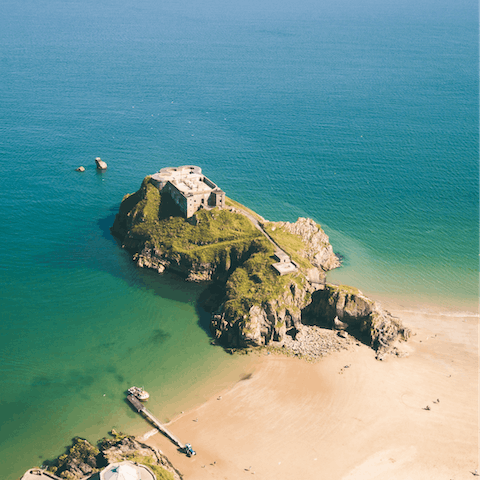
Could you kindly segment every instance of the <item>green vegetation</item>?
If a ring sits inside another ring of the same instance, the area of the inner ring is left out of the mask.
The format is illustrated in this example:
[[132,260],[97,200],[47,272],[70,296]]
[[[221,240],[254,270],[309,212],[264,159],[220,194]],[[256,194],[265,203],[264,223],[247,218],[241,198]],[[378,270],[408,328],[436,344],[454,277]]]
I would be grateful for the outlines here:
[[173,474],[164,469],[158,465],[157,465],[155,460],[150,456],[144,456],[136,454],[127,456],[127,459],[133,462],[137,462],[137,463],[145,465],[151,469],[154,473],[157,479],[158,480],[174,480]]
[[226,202],[225,200],[226,205],[232,207],[237,208],[244,211],[248,213],[261,222],[264,221],[260,215],[259,215],[254,211],[234,200],[228,197],[226,197]]
[[[270,300],[279,298],[292,281],[292,276],[295,280],[300,274],[291,274],[280,276],[272,267],[273,246],[265,239],[263,242],[264,250],[256,253],[249,258],[246,262],[235,270],[229,278],[226,285],[226,295],[228,299],[225,305],[225,312],[232,318],[239,319],[248,314],[252,305],[262,305]],[[248,331],[248,324],[243,327]]]
[[[185,219],[169,195],[161,195],[156,186],[150,183],[150,178],[146,177],[139,191],[124,198],[112,231],[126,234],[136,248],[143,248],[142,244],[169,258],[171,262],[189,266],[204,264],[220,265],[220,272],[229,272],[225,288],[225,310],[229,318],[243,321],[242,328],[244,332],[248,332],[249,324],[247,316],[252,305],[262,305],[271,300],[278,299],[293,282],[302,290],[305,285],[305,278],[300,272],[281,276],[271,267],[275,261],[273,257],[275,248],[245,215],[225,209],[201,209],[190,219]],[[298,253],[306,251],[306,246],[300,237],[289,233],[267,222],[264,227],[271,237],[292,259],[303,270],[312,268],[312,264]],[[230,198],[226,198],[227,205],[247,213],[262,222],[264,221],[258,214]]]
[[94,472],[98,471],[103,466],[100,457],[100,450],[85,440],[79,437],[75,437],[73,440],[73,444],[66,453],[60,456],[48,467],[48,471],[68,480],[76,478],[68,469],[73,465],[84,463],[90,466]]
[[[185,258],[192,263],[219,263],[223,261],[228,267],[231,256],[239,258],[250,249],[254,240],[261,237],[260,233],[244,215],[233,213],[227,210],[214,209],[210,210],[199,210],[191,223],[181,216],[169,195],[161,196],[157,188],[145,180],[140,191],[144,194],[140,196],[134,194],[125,199],[120,212],[127,210],[132,221],[130,236],[144,239],[146,243],[160,251]],[[139,203],[134,204],[135,200]]]
[[274,224],[269,222],[262,225],[267,234],[283,249],[300,268],[309,269],[314,266],[304,257],[297,252],[303,252],[306,250],[306,246],[302,239],[298,236],[285,231]]
[[332,295],[335,292],[343,292],[347,294],[354,295],[358,295],[361,293],[357,288],[346,285],[341,285],[327,284],[326,286],[330,291]]

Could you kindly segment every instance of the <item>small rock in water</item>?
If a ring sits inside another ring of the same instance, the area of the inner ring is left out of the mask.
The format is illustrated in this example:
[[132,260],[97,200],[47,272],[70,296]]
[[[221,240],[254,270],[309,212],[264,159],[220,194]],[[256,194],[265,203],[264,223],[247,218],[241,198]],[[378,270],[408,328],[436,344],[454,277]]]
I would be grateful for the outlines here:
[[80,167],[76,168],[76,171],[80,172],[84,172],[85,170],[86,169],[82,166],[78,166]]
[[96,157],[95,160],[97,168],[97,169],[102,170],[106,170],[107,168],[107,164],[103,161],[102,161],[100,157]]

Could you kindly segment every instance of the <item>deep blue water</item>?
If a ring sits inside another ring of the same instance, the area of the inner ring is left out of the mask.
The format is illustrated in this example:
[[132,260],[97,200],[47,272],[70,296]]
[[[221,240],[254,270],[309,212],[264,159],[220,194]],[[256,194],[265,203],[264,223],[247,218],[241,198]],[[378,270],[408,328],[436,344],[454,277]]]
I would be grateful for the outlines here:
[[[112,428],[138,428],[141,424],[122,402],[123,390],[132,383],[146,384],[159,400],[158,415],[172,415],[171,399],[213,377],[219,369],[238,367],[238,361],[209,345],[205,317],[195,304],[200,288],[136,269],[108,232],[123,195],[136,190],[144,176],[167,166],[197,164],[231,196],[269,219],[294,221],[298,216],[309,216],[325,226],[336,252],[344,256],[344,266],[330,276],[333,281],[353,284],[375,298],[396,300],[406,307],[476,312],[478,299],[478,10],[477,2],[365,0],[361,2],[277,1],[105,1],[3,0],[0,21],[0,153],[1,271],[0,384],[4,393],[0,413],[0,466],[2,479],[12,480],[43,459],[57,455],[75,434],[95,440]],[[101,175],[93,165],[97,155],[110,165]],[[73,171],[81,164],[87,168],[83,174]],[[163,399],[170,409],[160,410]]]

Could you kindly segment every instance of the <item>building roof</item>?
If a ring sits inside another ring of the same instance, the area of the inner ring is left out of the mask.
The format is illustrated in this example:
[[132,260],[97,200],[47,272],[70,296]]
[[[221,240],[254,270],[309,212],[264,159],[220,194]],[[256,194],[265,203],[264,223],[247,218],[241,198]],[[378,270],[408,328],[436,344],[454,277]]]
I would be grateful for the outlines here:
[[298,268],[294,262],[290,261],[288,262],[280,262],[272,264],[272,266],[280,275],[284,275],[290,273],[297,272]]
[[160,190],[169,182],[173,185],[185,196],[203,193],[208,193],[214,190],[221,191],[217,185],[203,175],[201,168],[197,166],[188,165],[186,166],[164,168],[151,176],[152,180],[157,184]]
[[121,462],[110,464],[100,473],[100,480],[156,480],[156,476],[149,468],[144,465],[134,463],[130,461]]

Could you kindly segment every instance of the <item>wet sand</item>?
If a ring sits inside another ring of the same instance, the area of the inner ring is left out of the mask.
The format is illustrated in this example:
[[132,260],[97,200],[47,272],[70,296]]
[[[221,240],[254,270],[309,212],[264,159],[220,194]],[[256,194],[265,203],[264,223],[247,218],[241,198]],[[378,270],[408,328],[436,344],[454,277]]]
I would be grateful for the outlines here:
[[252,367],[252,375],[224,391],[217,392],[204,404],[172,421],[168,426],[183,442],[191,442],[197,453],[196,457],[188,458],[160,434],[151,435],[145,442],[161,449],[183,474],[186,480],[259,478],[267,480],[300,479],[385,480],[472,479],[478,467],[478,318],[397,312],[393,310],[415,334],[402,348],[409,355],[402,358],[390,356],[383,362],[375,360],[375,353],[365,345],[354,346],[350,350],[333,354],[314,364],[298,359],[274,355],[261,355]]

